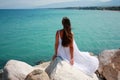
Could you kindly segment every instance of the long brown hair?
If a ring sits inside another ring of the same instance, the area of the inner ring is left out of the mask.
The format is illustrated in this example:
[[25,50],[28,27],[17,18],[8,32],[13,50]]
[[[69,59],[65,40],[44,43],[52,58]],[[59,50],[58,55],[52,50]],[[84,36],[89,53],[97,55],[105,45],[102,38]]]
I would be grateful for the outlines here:
[[69,18],[65,17],[64,16],[62,20],[63,28],[63,33],[62,42],[62,46],[66,47],[70,46],[69,45],[72,41],[73,36],[71,32],[71,24]]

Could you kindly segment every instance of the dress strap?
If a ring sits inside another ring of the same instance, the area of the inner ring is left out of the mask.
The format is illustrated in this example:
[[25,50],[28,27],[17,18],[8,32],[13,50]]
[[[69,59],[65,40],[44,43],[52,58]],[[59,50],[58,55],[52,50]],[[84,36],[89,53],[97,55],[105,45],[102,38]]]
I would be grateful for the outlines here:
[[59,39],[60,40],[61,39],[60,34],[60,30],[58,31]]

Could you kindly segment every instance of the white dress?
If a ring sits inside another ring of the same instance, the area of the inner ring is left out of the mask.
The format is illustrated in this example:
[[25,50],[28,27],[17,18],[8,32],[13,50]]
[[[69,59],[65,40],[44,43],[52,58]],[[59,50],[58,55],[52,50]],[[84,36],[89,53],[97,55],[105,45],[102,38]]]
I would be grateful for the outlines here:
[[[99,65],[99,61],[98,60],[95,56],[91,56],[88,52],[81,52],[78,48],[75,42],[75,40],[73,40],[73,44],[74,52],[73,51],[74,57],[74,65],[72,66],[77,68],[86,74],[90,76],[92,76],[92,75],[97,69]],[[62,44],[62,39],[60,37],[60,30],[59,33],[59,44],[57,52],[57,56],[59,56],[64,60],[69,63],[70,63],[70,51],[69,47],[63,47]]]

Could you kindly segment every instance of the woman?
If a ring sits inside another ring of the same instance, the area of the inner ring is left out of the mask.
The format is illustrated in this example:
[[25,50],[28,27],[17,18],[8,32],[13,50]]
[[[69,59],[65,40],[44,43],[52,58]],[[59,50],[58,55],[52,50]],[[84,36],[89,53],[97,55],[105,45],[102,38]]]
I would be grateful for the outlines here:
[[74,67],[75,67],[89,75],[91,75],[97,70],[99,63],[98,59],[96,57],[92,56],[90,56],[88,52],[81,52],[78,48],[75,42],[73,37],[73,33],[71,31],[71,25],[70,20],[66,17],[65,16],[62,20],[63,29],[57,31],[56,33],[55,48],[55,54],[53,56],[52,60],[53,60],[58,56],[59,56],[64,60],[69,63]]

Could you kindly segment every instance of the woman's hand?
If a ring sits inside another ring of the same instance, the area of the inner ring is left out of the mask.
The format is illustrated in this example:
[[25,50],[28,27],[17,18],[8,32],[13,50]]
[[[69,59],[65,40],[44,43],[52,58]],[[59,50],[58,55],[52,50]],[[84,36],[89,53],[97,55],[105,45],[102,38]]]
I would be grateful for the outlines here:
[[53,55],[52,60],[53,60],[58,56],[55,55]]
[[72,58],[70,61],[71,66],[72,65],[74,64],[74,60]]

